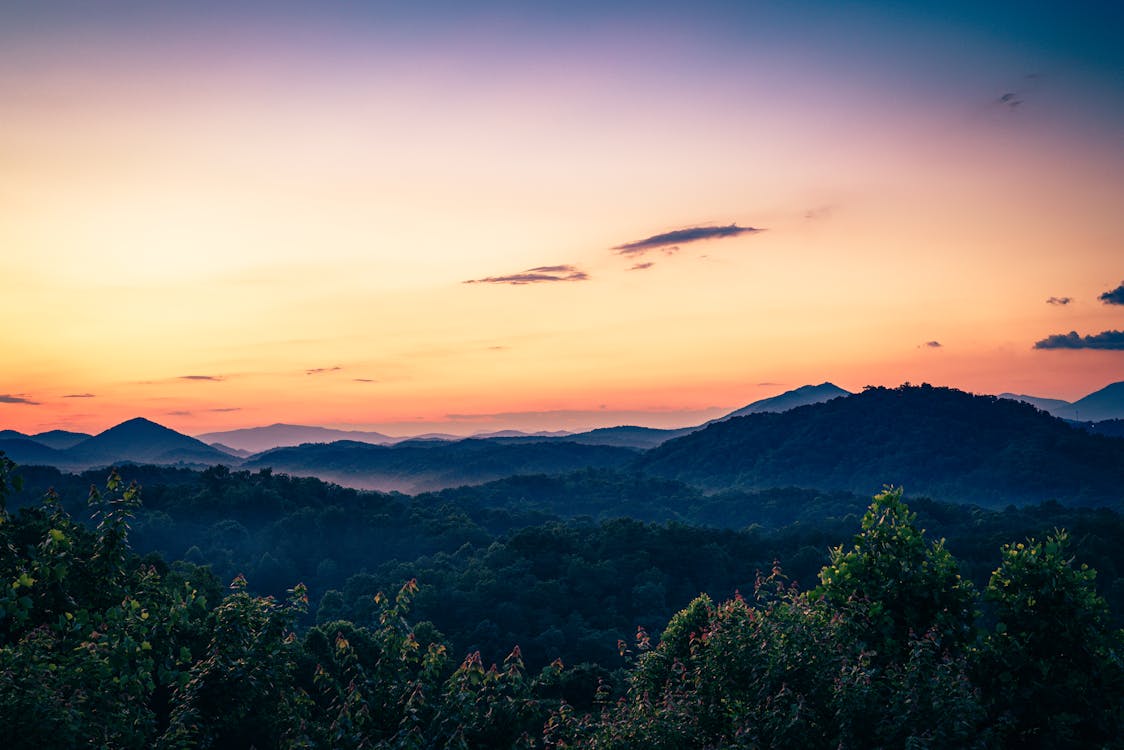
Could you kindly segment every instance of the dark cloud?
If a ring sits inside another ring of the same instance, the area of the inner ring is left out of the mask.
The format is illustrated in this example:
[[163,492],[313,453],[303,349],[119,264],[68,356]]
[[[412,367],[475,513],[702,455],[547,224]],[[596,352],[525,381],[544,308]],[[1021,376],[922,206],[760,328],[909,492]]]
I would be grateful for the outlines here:
[[224,380],[224,376],[206,375],[187,375],[183,376],[178,376],[178,380],[201,381],[218,382]]
[[673,247],[677,250],[679,245],[703,240],[733,237],[747,233],[754,233],[762,230],[751,227],[740,227],[733,223],[727,226],[707,227],[694,227],[675,230],[613,247],[618,254],[625,255],[640,255],[656,249],[669,249]]
[[1124,350],[1124,331],[1109,330],[1093,335],[1081,336],[1073,330],[1067,334],[1055,334],[1039,341],[1034,344],[1034,349],[1088,349],[1111,350]]
[[590,278],[588,274],[570,265],[554,265],[532,268],[520,273],[469,280],[463,283],[485,283],[518,285],[548,282],[571,281],[584,281]]
[[1116,288],[1102,294],[1097,298],[1105,304],[1116,305],[1124,305],[1124,281]]
[[96,394],[86,393],[81,394],[68,394],[61,397],[63,398],[94,398]]
[[941,348],[942,344],[938,341],[934,340],[930,340],[932,341],[925,342],[924,346],[930,348]]
[[320,368],[314,368],[306,370],[306,375],[314,375],[325,374],[331,372],[339,371],[342,369],[339,365],[336,366]]
[[1051,296],[1046,300],[1047,304],[1055,305],[1060,306],[1064,306],[1069,304],[1073,301],[1071,297],[1066,296],[1062,297]]
[[0,394],[0,404],[16,404],[39,405],[39,402],[34,401],[25,397],[13,394]]
[[652,268],[655,264],[652,262],[644,262],[635,264],[628,270],[644,270]]
[[366,378],[354,378],[353,381],[356,382],[367,383],[371,383],[376,382],[375,380]]
[[1011,112],[1017,111],[1024,103],[1028,94],[1035,92],[1041,84],[1043,76],[1035,72],[1024,76],[1019,86],[1001,94],[993,103],[997,106]]

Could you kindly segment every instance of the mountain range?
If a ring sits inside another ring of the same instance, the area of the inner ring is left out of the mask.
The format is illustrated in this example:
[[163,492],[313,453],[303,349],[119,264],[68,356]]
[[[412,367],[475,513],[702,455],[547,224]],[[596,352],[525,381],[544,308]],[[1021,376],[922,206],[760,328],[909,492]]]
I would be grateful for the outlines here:
[[[224,439],[209,444],[139,417],[92,436],[58,431],[29,436],[10,430],[0,431],[0,450],[17,463],[53,466],[70,471],[130,462],[195,467],[218,465],[309,475],[351,486],[413,493],[525,474],[556,474],[586,468],[614,469],[681,481],[707,491],[791,486],[869,494],[888,481],[939,499],[982,503],[1035,502],[1054,498],[1081,504],[1124,506],[1124,442],[1119,418],[1073,426],[1044,412],[1042,407],[1068,403],[1023,396],[975,396],[951,389],[930,387],[870,388],[852,395],[828,382],[760,400],[707,424],[673,431],[624,425],[573,434],[504,431],[473,438],[403,439],[372,432],[355,432],[284,424],[199,436]],[[1124,383],[1116,383],[1069,405],[1083,413],[1113,413],[1113,404],[1124,395]],[[305,438],[313,441],[252,452],[246,447]],[[339,440],[339,434],[365,438]]]

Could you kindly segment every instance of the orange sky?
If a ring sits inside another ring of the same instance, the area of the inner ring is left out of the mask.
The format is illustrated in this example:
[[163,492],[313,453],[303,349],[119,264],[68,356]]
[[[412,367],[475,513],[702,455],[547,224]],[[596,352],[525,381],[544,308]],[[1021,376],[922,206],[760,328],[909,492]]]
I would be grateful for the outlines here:
[[[659,4],[644,18],[579,5],[565,23],[544,14],[462,16],[445,24],[406,11],[370,23],[286,4],[258,9],[268,23],[222,18],[215,3],[174,15],[134,13],[122,24],[0,7],[0,428],[100,430],[136,415],[191,433],[284,421],[394,431],[581,428],[625,422],[658,426],[689,425],[791,387],[828,380],[848,389],[924,381],[982,392],[1012,391],[1071,400],[1124,377],[1124,350],[1033,349],[1047,335],[1124,330],[1124,308],[1097,299],[1124,280],[1124,96],[1117,56],[1101,63],[1049,35],[1048,17],[1007,39],[970,14],[957,26],[918,15],[838,17],[811,24],[766,6],[703,4],[698,18],[685,19]],[[730,226],[763,229],[622,254],[613,248],[677,230]],[[537,275],[571,279],[518,284],[494,280],[563,265]]]

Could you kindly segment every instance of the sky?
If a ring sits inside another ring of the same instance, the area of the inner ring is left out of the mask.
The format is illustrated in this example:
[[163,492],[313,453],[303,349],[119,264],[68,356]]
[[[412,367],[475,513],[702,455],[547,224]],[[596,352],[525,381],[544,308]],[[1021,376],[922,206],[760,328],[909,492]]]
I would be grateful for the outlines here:
[[97,431],[139,415],[189,434],[283,422],[413,434],[436,430],[461,434],[506,428],[575,430],[618,424],[689,426],[799,385],[831,381],[844,388],[926,382],[982,393],[1014,392],[1071,400],[1124,378],[1124,46],[1118,44],[1124,5],[1100,2],[563,2],[150,2],[0,2],[0,429]]

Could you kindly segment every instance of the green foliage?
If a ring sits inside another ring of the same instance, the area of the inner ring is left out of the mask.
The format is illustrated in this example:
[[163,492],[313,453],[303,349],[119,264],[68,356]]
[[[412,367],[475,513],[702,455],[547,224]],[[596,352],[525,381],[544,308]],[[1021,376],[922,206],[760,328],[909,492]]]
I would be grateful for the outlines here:
[[820,573],[821,585],[815,592],[835,607],[848,610],[852,621],[858,626],[855,635],[886,656],[894,659],[916,636],[932,634],[947,648],[957,648],[966,644],[972,632],[974,587],[959,574],[957,564],[940,540],[927,545],[922,530],[915,525],[916,516],[902,501],[902,492],[900,488],[887,490],[877,495],[861,522],[861,531],[848,551],[841,546],[833,549],[829,563]]
[[1067,552],[1070,540],[1066,531],[1059,531],[1042,542],[1034,539],[1003,546],[1001,566],[993,573],[984,597],[995,606],[995,627],[984,639],[978,659],[979,680],[985,685],[997,727],[1011,747],[1100,747],[1116,742],[1124,722],[1124,643],[1119,632],[1110,631],[1106,604],[1093,587],[1095,571],[1074,562]]

